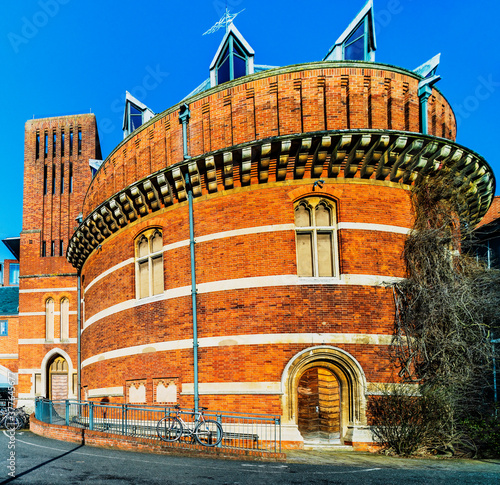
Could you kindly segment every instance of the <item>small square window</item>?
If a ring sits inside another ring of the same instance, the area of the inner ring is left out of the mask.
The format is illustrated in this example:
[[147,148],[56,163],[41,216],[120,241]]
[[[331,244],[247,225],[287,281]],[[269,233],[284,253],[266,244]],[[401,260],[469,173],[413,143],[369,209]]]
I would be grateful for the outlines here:
[[8,321],[6,320],[0,320],[0,336],[8,336]]

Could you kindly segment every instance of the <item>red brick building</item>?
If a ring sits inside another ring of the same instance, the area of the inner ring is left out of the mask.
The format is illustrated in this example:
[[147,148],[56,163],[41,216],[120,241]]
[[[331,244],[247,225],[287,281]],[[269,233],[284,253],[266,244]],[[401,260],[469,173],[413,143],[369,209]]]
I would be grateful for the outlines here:
[[[469,211],[478,222],[490,206],[495,184],[491,169],[479,155],[455,143],[456,119],[446,98],[434,87],[436,63],[411,71],[374,62],[375,38],[370,1],[321,62],[275,68],[255,64],[253,49],[231,23],[210,66],[210,78],[178,104],[155,116],[132,96],[127,97],[124,126],[127,136],[106,158],[91,181],[88,160],[101,158],[93,114],[31,121],[26,124],[25,211],[21,245],[19,339],[19,397],[27,400],[41,394],[51,398],[77,396],[77,285],[80,277],[82,302],[81,365],[82,398],[132,403],[202,405],[210,408],[282,415],[284,441],[295,447],[310,439],[359,444],[371,441],[365,405],[381,383],[398,383],[386,353],[392,336],[394,306],[390,282],[405,275],[400,253],[412,222],[409,189],[423,175],[449,166],[470,189]],[[73,153],[69,153],[69,133],[73,133]],[[73,222],[81,210],[82,223]]]
[[33,120],[27,121],[25,129],[24,192],[23,227],[20,238],[19,319],[18,403],[32,406],[35,396],[45,396],[55,399],[77,397],[77,272],[68,262],[65,256],[70,238],[78,224],[76,219],[81,211],[85,193],[91,180],[89,160],[101,157],[95,118],[94,114],[88,114]]

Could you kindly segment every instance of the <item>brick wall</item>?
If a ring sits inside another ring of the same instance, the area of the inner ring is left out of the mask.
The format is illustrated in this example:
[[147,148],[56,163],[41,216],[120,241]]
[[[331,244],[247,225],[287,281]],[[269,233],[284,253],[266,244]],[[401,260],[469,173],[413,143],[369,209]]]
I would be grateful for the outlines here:
[[[299,352],[311,346],[311,342],[249,345],[236,345],[231,339],[239,335],[322,334],[348,334],[391,335],[394,310],[391,290],[379,286],[335,284],[304,284],[246,288],[198,294],[198,338],[227,337],[228,343],[199,349],[199,382],[280,382],[285,365]],[[86,328],[82,335],[82,361],[114,350],[164,342],[183,341],[192,337],[192,311],[190,295],[167,299],[119,311],[108,310],[116,305],[135,299],[134,239],[145,229],[156,226],[162,229],[164,246],[189,239],[187,204],[183,203],[154,213],[131,224],[104,241],[101,248],[90,256],[83,268],[86,322],[105,310],[111,312]],[[236,235],[196,243],[196,276],[198,285],[234,279],[297,274],[294,229],[265,233]],[[290,186],[270,184],[197,198],[194,205],[195,237],[259,226],[294,225],[293,201],[312,194],[310,183]],[[82,385],[90,389],[123,387],[125,396],[114,401],[125,401],[127,380],[145,380],[147,402],[153,403],[153,380],[166,377],[177,379],[179,386],[193,382],[192,349],[187,348],[169,351],[137,351],[137,355],[115,358],[86,365],[82,372]],[[407,228],[411,225],[409,192],[401,187],[374,184],[339,183],[317,188],[314,194],[336,201],[338,223],[377,224]],[[338,231],[339,272],[344,275],[405,276],[401,256],[405,234],[345,228]],[[363,368],[368,382],[383,382],[392,380],[392,368],[385,346],[361,341],[334,344],[352,355]],[[202,404],[214,409],[250,409],[254,412],[281,414],[281,401],[278,395],[203,395]],[[164,283],[167,291],[190,286],[190,263],[189,246],[183,245],[164,253]],[[192,394],[180,393],[179,401],[184,407],[192,404]],[[111,271],[126,260],[131,262]]]
[[[335,63],[324,62],[260,73],[250,80],[246,77],[188,99],[191,115],[188,127],[188,154],[195,156],[245,142],[294,133],[363,128],[384,129],[419,132],[419,101],[417,93],[419,77],[409,71],[370,63],[360,67],[350,64],[348,68]],[[84,216],[119,190],[151,173],[183,160],[182,129],[178,121],[179,112],[177,105],[138,130],[112,152],[92,183],[84,205]],[[449,103],[435,87],[429,105],[429,134],[454,140],[456,136],[455,118]]]

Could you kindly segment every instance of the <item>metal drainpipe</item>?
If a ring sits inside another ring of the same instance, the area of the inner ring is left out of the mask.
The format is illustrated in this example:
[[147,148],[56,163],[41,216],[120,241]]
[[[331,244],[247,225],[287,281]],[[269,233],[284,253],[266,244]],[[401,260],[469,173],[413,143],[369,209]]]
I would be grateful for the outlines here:
[[439,75],[434,75],[420,81],[418,87],[418,95],[420,103],[420,116],[421,124],[420,129],[422,134],[428,134],[428,100],[432,93],[432,86],[441,79]]
[[428,134],[428,100],[432,92],[432,88],[427,85],[423,85],[425,86],[419,87],[418,94],[420,102],[420,114],[421,124],[420,128],[422,134]]
[[81,398],[81,274],[78,270],[77,281],[77,330],[77,340],[78,344],[77,351],[77,373],[78,379],[77,388],[78,392],[77,399],[79,402]]
[[[77,400],[80,401],[81,397],[81,271],[82,270],[78,269],[77,274],[77,389],[78,393]],[[80,227],[83,221],[83,217],[81,212],[77,215],[76,221]]]
[[189,209],[190,246],[191,268],[191,285],[193,321],[193,352],[194,374],[194,407],[195,413],[198,412],[199,401],[198,386],[198,348],[197,325],[197,297],[196,284],[195,261],[195,247],[194,232],[193,209],[193,201],[192,188],[190,182],[189,175],[186,173],[185,177],[188,195]]
[[[195,256],[194,223],[193,212],[193,194],[189,174],[186,172],[185,177],[186,188],[188,196],[189,212],[190,249],[191,269],[191,285],[193,324],[193,357],[194,401],[194,410],[197,414],[199,407],[198,378],[198,341],[197,332],[197,302]],[[189,106],[184,104],[180,107],[179,114],[179,121],[182,125],[183,145],[183,152],[184,160],[188,160],[190,157],[188,154],[187,131],[187,126],[189,122],[190,114]]]

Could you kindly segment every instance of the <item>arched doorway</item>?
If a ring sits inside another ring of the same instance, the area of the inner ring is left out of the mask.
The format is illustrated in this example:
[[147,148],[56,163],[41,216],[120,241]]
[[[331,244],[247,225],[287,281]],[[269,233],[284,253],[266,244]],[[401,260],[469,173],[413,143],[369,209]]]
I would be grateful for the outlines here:
[[282,377],[283,394],[282,398],[283,414],[283,425],[291,429],[295,427],[304,441],[317,441],[334,444],[343,443],[355,428],[366,426],[366,401],[365,397],[366,381],[363,370],[355,358],[344,350],[331,346],[318,346],[304,349],[293,357],[285,367]]
[[299,379],[297,391],[298,395],[298,428],[305,441],[327,441],[329,442],[340,441],[341,403],[341,390],[339,382],[335,374],[329,369],[320,366],[310,368],[303,373]]
[[52,400],[64,400],[68,399],[68,363],[61,355],[55,355],[50,363],[48,367],[48,377],[47,381],[48,385],[48,398]]

